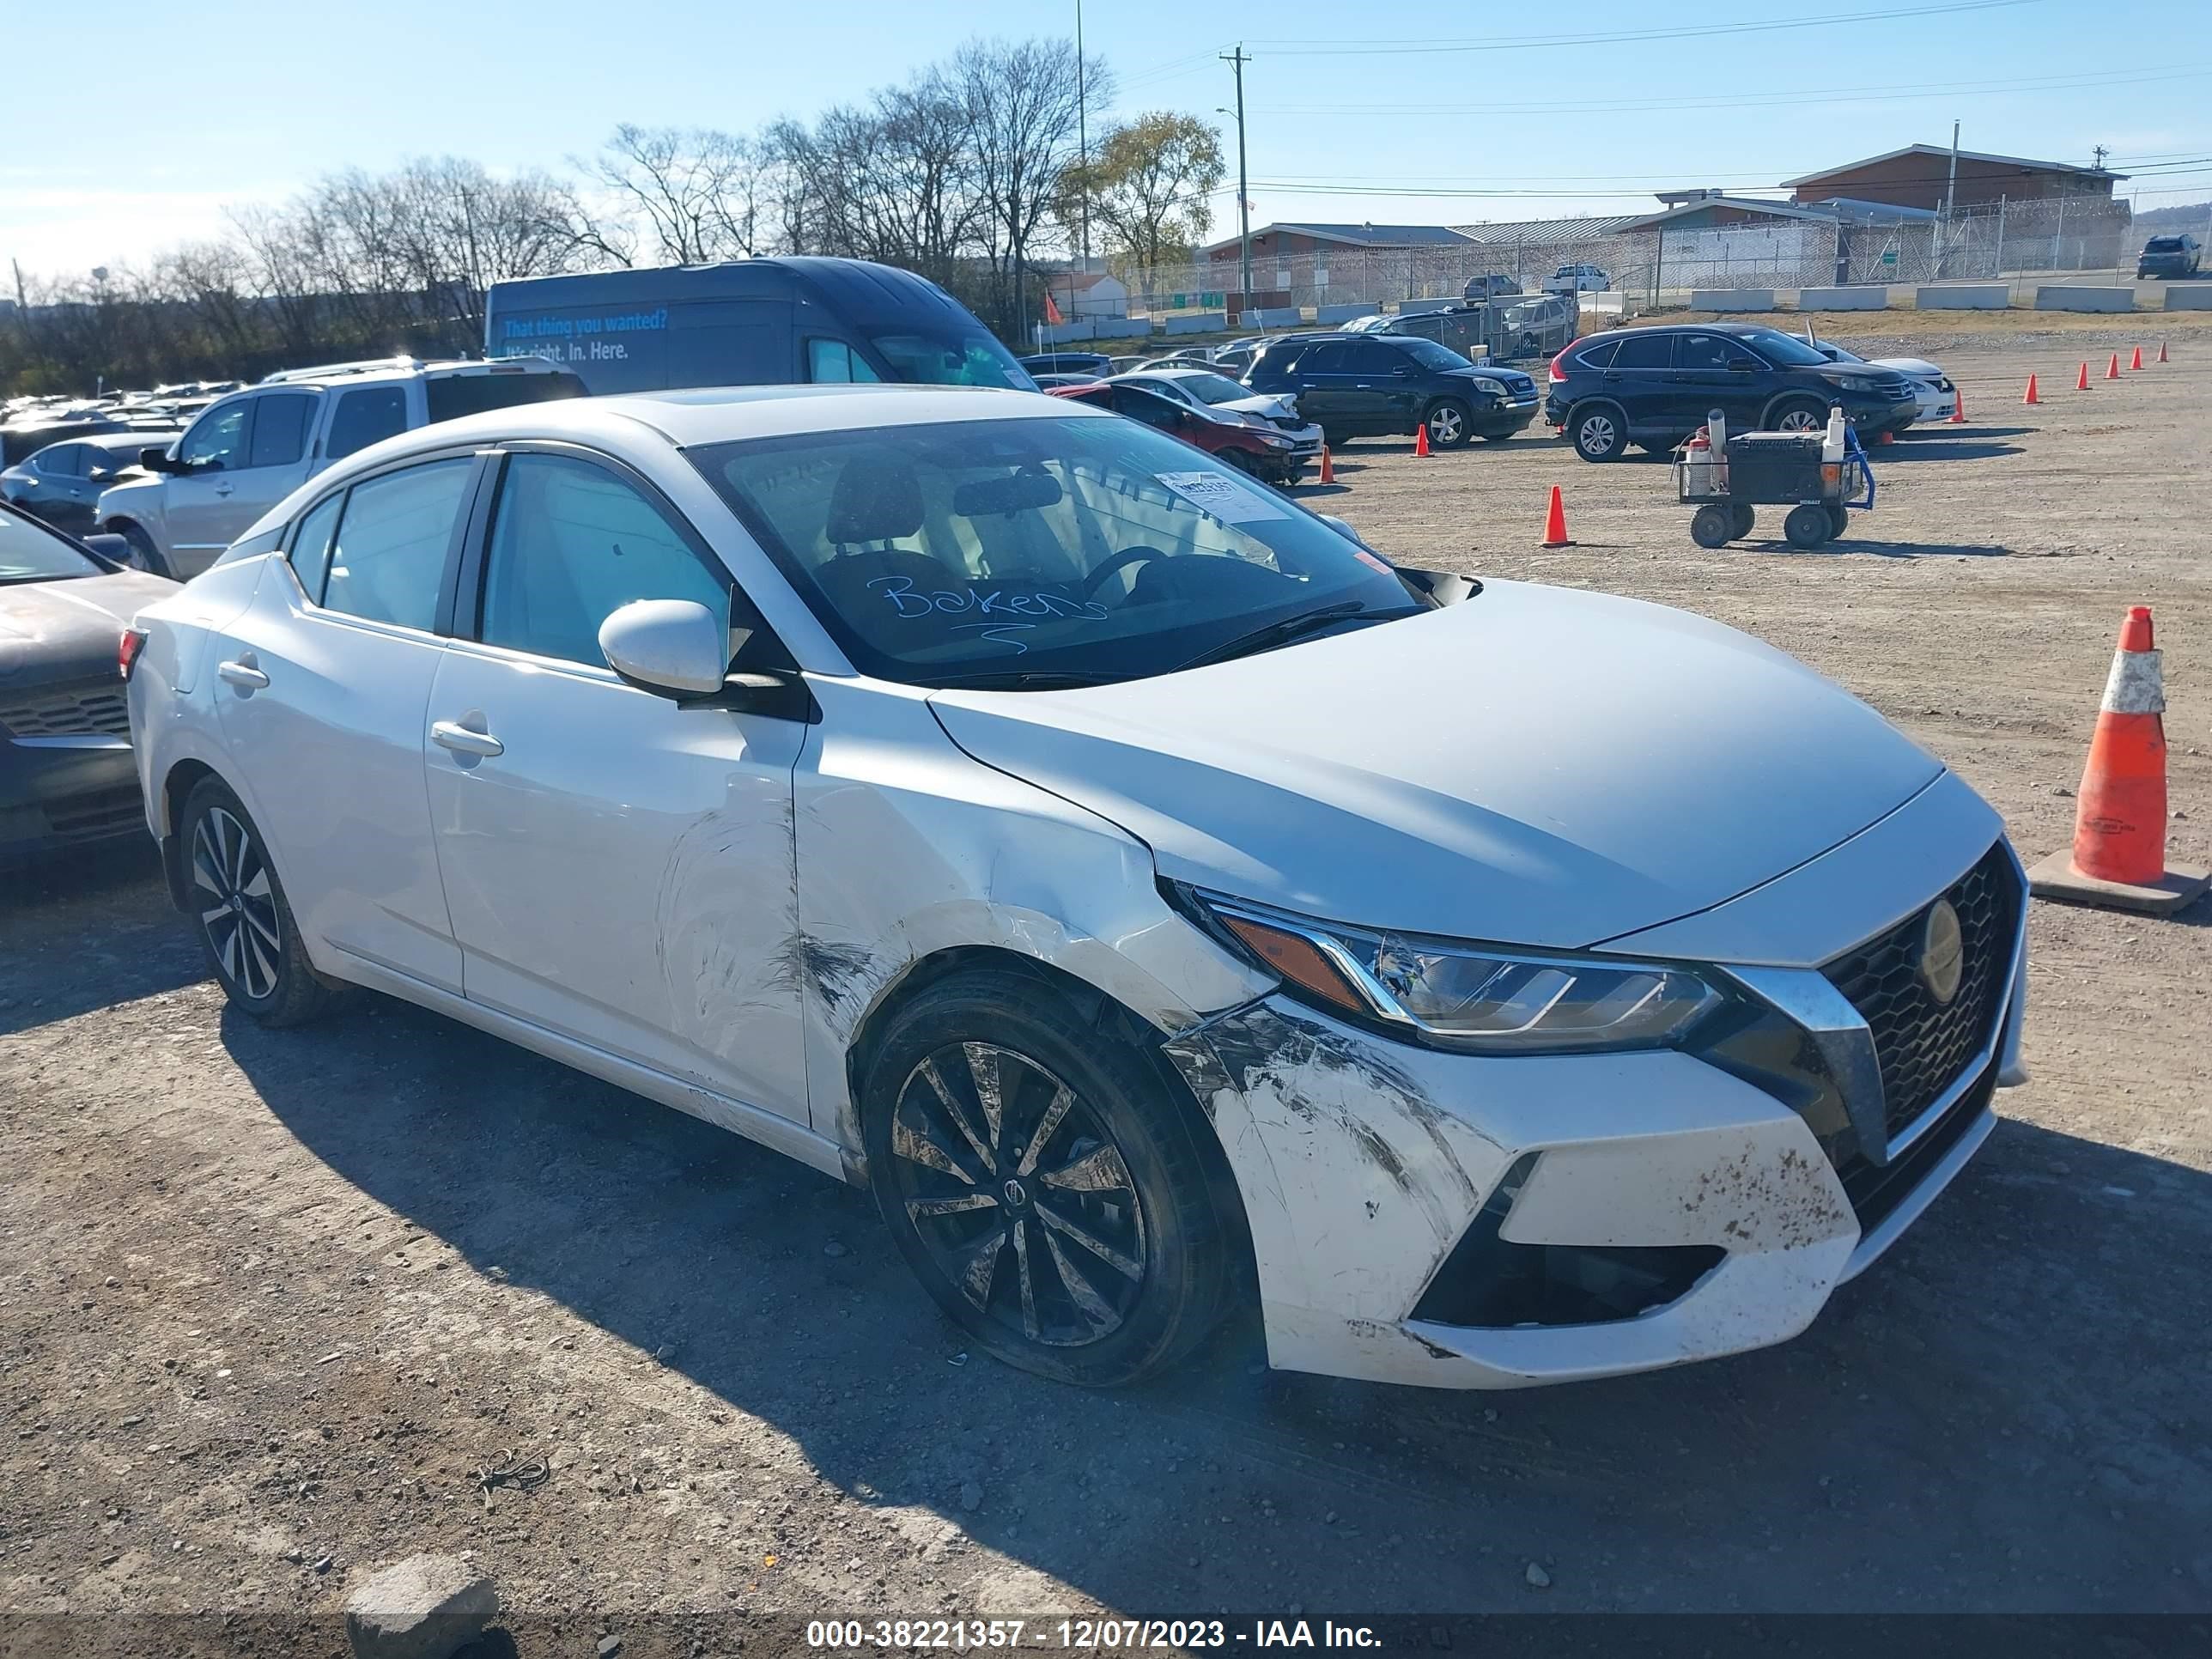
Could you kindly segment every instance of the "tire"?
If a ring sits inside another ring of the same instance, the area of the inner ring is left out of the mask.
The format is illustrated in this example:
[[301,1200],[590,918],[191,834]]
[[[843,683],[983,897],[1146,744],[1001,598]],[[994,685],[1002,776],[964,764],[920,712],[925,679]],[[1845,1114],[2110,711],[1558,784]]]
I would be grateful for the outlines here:
[[335,993],[310,967],[292,911],[257,828],[232,789],[212,776],[195,786],[187,799],[178,829],[193,922],[228,1000],[258,1024],[273,1028],[304,1024],[324,1011]]
[[1845,535],[1849,525],[1847,507],[1839,503],[1828,505],[1826,509],[1831,525],[1830,539],[1834,539]]
[[1715,504],[1708,504],[1699,507],[1693,515],[1691,525],[1692,539],[1700,547],[1711,550],[1723,547],[1734,537],[1735,514],[1729,508]]
[[[1195,1113],[1173,1098],[1143,1055],[1117,1030],[1086,1020],[1031,976],[988,967],[956,974],[926,989],[895,1014],[866,1065],[860,1095],[870,1176],[879,1210],[907,1261],[934,1300],[969,1339],[1009,1364],[1062,1382],[1095,1388],[1121,1387],[1160,1372],[1182,1359],[1219,1322],[1231,1295],[1234,1241],[1212,1198]],[[984,1103],[995,1092],[997,1127]]]
[[1617,461],[1626,452],[1628,441],[1625,420],[1617,409],[1608,404],[1576,412],[1570,421],[1569,435],[1577,455],[1586,461],[1598,463]]
[[1832,527],[1827,508],[1823,503],[1804,503],[1792,508],[1784,520],[1784,534],[1790,545],[1800,550],[1811,550],[1822,545],[1831,538]]
[[1795,431],[1804,432],[1825,431],[1827,424],[1827,410],[1810,398],[1785,399],[1769,412],[1768,429],[1781,432]]
[[1732,508],[1733,522],[1731,539],[1740,540],[1747,538],[1756,524],[1755,508],[1750,504],[1738,504]]
[[149,533],[134,523],[125,522],[109,533],[119,534],[129,543],[131,550],[130,562],[132,568],[161,576],[173,579],[173,572]]
[[1448,449],[1465,447],[1472,436],[1470,411],[1466,405],[1449,398],[1433,402],[1424,412],[1422,418],[1432,449]]
[[1501,445],[1510,441],[1516,434],[1510,432],[1506,433],[1484,434],[1480,434],[1486,442]]

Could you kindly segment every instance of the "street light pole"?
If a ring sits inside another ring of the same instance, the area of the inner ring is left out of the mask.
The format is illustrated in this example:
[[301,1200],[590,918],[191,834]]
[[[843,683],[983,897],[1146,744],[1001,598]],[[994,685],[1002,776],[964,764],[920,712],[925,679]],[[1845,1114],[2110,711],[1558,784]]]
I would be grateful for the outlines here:
[[1075,28],[1078,55],[1079,100],[1079,178],[1082,180],[1080,207],[1080,267],[1086,274],[1090,252],[1089,228],[1089,200],[1091,184],[1087,170],[1087,100],[1081,0],[1075,0]]
[[1239,44],[1233,54],[1222,54],[1222,60],[1232,63],[1236,82],[1236,107],[1239,170],[1239,206],[1242,252],[1241,268],[1242,301],[1239,322],[1249,321],[1252,301],[1251,240],[1242,76],[1243,65],[1250,60]]

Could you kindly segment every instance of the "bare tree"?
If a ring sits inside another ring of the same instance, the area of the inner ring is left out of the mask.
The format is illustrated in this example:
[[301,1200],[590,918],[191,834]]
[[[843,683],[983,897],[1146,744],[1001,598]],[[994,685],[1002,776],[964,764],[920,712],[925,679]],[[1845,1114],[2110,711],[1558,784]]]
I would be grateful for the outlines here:
[[[762,161],[753,143],[738,136],[710,129],[645,128],[624,123],[583,171],[611,200],[617,214],[640,217],[658,258],[670,263],[695,264],[755,254],[760,242]],[[626,245],[623,232],[594,225],[595,240],[608,250]]]

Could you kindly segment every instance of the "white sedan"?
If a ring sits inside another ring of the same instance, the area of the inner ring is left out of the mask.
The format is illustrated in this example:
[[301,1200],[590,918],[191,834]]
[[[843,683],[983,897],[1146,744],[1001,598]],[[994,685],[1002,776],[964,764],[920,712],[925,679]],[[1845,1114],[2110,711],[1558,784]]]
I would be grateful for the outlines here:
[[172,888],[235,1008],[271,1027],[307,1019],[349,984],[416,1002],[872,1188],[896,1246],[969,1342],[1054,1378],[1114,1385],[1170,1366],[1249,1297],[1277,1366],[1401,1382],[1500,1389],[1666,1367],[1788,1339],[1918,1217],[1991,1132],[1993,1090],[2020,1079],[2024,884],[1996,813],[1866,706],[1774,649],[1698,617],[1590,592],[1395,568],[1338,526],[1142,423],[1035,394],[964,388],[829,386],[667,392],[511,408],[404,434],[343,459],[271,512],[208,574],[137,616],[124,651],[138,769]]
[[1865,359],[1845,349],[1829,342],[1813,341],[1814,347],[1833,362],[1862,363],[1900,373],[1911,383],[1917,400],[1918,410],[1915,424],[1923,427],[1935,421],[1948,422],[1958,408],[1957,387],[1938,366],[1927,360],[1914,358]]

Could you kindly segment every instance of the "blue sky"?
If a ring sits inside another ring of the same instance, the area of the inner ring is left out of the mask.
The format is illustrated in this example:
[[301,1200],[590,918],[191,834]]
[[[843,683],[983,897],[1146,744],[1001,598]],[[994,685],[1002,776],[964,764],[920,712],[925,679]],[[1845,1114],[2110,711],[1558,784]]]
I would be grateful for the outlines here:
[[[1654,189],[1710,184],[1752,190],[1804,171],[1918,142],[1947,143],[1955,117],[1966,149],[2087,163],[2100,143],[2119,169],[2197,165],[2123,185],[2146,208],[2212,197],[2212,35],[2201,0],[2035,0],[1939,15],[1901,15],[1943,0],[1833,0],[1830,15],[1886,14],[1818,27],[1468,51],[1480,36],[1586,35],[1767,21],[1797,15],[1738,0],[1692,8],[1591,0],[1568,9],[1391,8],[1351,23],[1342,4],[1299,0],[1224,9],[1168,0],[1089,0],[1085,45],[1120,76],[1119,112],[1175,108],[1208,115],[1232,101],[1230,70],[1215,57],[1239,38],[1213,15],[1244,11],[1266,23],[1243,36],[1255,225],[1277,219],[1452,222],[1646,209]],[[191,7],[149,7],[72,64],[86,72],[9,76],[0,179],[0,258],[51,272],[142,258],[161,245],[219,230],[225,205],[281,198],[323,172],[453,152],[501,167],[552,166],[591,149],[617,121],[750,128],[865,94],[978,35],[1073,32],[1074,0],[973,0],[958,9],[860,0],[778,5],[593,0],[379,0],[376,4],[198,0]],[[1223,194],[1216,234],[1234,228],[1234,198]]]

